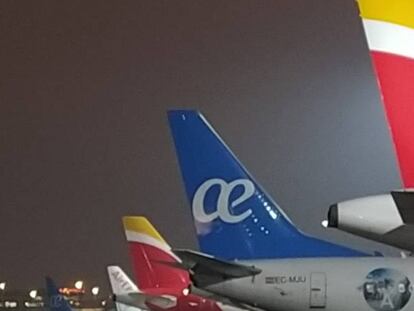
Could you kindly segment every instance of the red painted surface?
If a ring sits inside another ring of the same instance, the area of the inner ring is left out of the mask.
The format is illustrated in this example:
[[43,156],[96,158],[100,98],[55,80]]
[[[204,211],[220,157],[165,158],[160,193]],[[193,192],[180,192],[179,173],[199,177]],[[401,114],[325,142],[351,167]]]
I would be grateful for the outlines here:
[[380,52],[372,51],[371,54],[376,69],[388,121],[390,126],[393,139],[396,150],[401,175],[404,187],[409,188],[414,187],[414,59],[399,56]]
[[185,270],[173,266],[177,263],[175,258],[166,252],[153,246],[146,244],[134,242],[128,242],[130,254],[133,260],[133,266],[139,288],[142,290],[149,288],[173,288],[179,291],[187,287],[190,283],[189,273]]
[[165,310],[176,311],[221,311],[221,309],[214,300],[207,299],[193,294],[184,295],[182,291],[190,286],[190,279],[188,271],[173,266],[177,263],[176,259],[166,252],[158,248],[142,243],[132,242],[128,242],[131,257],[138,286],[144,293],[152,295],[166,295],[176,297],[177,301],[176,306],[166,309],[164,309],[156,305],[147,303],[148,307],[153,311],[161,311]]

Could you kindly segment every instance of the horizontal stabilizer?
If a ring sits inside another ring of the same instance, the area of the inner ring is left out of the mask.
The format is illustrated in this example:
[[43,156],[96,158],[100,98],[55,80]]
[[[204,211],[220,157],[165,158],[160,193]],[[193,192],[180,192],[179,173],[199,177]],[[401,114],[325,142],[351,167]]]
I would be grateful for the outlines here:
[[262,270],[253,266],[248,266],[232,262],[225,261],[217,259],[215,257],[202,253],[189,250],[182,250],[178,249],[173,251],[183,262],[184,265],[189,268],[198,275],[205,274],[212,276],[212,275],[221,277],[223,279],[240,278],[244,277],[253,276],[259,274]]
[[405,190],[393,191],[391,193],[364,197],[345,201],[334,204],[330,207],[328,214],[328,226],[392,246],[414,252],[414,242],[412,238],[414,235],[414,191],[410,189]]
[[114,295],[114,302],[119,303],[129,306],[136,307],[142,309],[149,309],[150,306],[153,305],[163,309],[166,309],[177,306],[177,301],[175,297],[169,296],[154,295],[137,292],[136,293],[132,293],[120,295]]

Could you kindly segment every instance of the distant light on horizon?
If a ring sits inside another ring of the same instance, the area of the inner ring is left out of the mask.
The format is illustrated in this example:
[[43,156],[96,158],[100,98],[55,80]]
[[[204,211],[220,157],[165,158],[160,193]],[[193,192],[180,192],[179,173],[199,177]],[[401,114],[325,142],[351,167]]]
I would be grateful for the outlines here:
[[92,288],[91,291],[92,295],[97,296],[99,294],[100,288],[97,286],[96,286]]
[[37,290],[34,289],[29,291],[29,296],[33,299],[35,299],[37,296],[37,292],[38,294]]
[[76,289],[81,290],[83,287],[83,281],[81,280],[77,280],[79,281],[76,281],[74,285]]

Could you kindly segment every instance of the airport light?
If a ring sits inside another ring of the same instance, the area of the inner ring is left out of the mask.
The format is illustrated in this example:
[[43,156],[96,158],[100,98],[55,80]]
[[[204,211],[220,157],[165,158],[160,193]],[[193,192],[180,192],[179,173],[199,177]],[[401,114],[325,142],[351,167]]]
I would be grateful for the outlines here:
[[0,282],[0,291],[3,291],[1,292],[5,291],[6,286],[6,282]]
[[5,301],[4,303],[4,307],[7,308],[13,308],[11,309],[17,308],[18,305],[17,301]]
[[322,227],[327,228],[328,226],[328,220],[323,220],[321,223]]
[[96,286],[92,288],[91,291],[91,292],[93,296],[97,296],[99,294],[100,288],[97,286]]
[[30,290],[29,295],[32,299],[35,299],[37,296],[37,290],[33,289],[34,290]]
[[188,296],[190,293],[190,289],[188,288],[184,288],[182,291],[182,292],[184,296]]
[[83,281],[81,280],[77,280],[79,281],[76,281],[74,285],[76,289],[81,290],[83,287]]

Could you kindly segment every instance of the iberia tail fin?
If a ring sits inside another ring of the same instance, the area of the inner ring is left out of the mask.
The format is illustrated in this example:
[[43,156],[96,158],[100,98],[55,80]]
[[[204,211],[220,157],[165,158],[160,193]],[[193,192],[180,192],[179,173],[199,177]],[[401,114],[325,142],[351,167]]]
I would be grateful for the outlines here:
[[124,217],[123,220],[125,234],[128,241],[129,249],[139,289],[143,291],[150,289],[160,288],[176,290],[181,292],[185,288],[189,287],[190,281],[188,272],[179,267],[180,261],[177,256],[173,253],[170,247],[162,237],[145,217]]
[[401,176],[405,188],[414,187],[414,67],[414,1],[410,0],[358,0],[361,15],[372,59],[375,69],[389,125],[396,150]]

